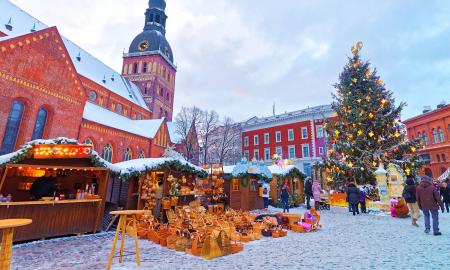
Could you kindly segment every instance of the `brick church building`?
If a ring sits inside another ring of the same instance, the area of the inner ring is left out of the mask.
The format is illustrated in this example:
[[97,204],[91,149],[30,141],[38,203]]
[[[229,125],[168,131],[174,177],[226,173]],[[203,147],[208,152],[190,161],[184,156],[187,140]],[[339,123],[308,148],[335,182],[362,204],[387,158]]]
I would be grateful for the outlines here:
[[63,137],[76,138],[81,142],[90,143],[107,161],[116,162],[137,158],[161,156],[167,146],[172,145],[177,139],[171,121],[173,114],[176,69],[171,48],[165,37],[167,17],[165,13],[165,0],[150,0],[145,15],[145,25],[143,31],[132,41],[128,52],[123,55],[123,68],[120,74],[60,34],[57,28],[48,26],[28,14],[8,0],[0,0],[0,105],[0,155],[15,151],[23,144],[33,139]]

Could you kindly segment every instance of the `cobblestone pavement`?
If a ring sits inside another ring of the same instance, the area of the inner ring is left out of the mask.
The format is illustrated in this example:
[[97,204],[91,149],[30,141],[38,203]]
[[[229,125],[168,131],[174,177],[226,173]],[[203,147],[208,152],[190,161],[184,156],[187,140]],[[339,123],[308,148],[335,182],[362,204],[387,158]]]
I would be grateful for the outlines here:
[[[277,239],[265,238],[245,245],[245,250],[240,253],[207,261],[200,258],[160,247],[145,240],[139,240],[142,262],[140,268],[136,267],[133,251],[134,243],[130,237],[126,242],[126,256],[123,264],[119,266],[116,258],[113,269],[232,269],[381,269],[449,269],[447,258],[450,253],[450,214],[440,214],[442,236],[426,235],[423,231],[423,218],[419,220],[421,227],[417,228],[410,226],[410,219],[395,219],[387,216],[363,215],[353,217],[344,208],[333,208],[332,211],[322,211],[322,229],[316,233],[300,234],[290,232],[287,237]],[[102,233],[100,234],[41,241],[14,246],[13,252],[12,269],[24,270],[29,269],[63,269],[68,270],[105,269],[114,233]],[[293,209],[303,213],[305,209]]]

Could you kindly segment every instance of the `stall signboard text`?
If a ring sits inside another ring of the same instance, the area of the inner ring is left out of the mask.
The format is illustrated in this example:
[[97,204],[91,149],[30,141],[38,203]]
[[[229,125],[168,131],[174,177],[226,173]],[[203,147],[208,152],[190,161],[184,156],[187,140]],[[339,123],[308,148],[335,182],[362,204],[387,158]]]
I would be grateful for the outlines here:
[[45,159],[66,158],[90,158],[92,151],[92,146],[88,145],[34,145],[34,159]]

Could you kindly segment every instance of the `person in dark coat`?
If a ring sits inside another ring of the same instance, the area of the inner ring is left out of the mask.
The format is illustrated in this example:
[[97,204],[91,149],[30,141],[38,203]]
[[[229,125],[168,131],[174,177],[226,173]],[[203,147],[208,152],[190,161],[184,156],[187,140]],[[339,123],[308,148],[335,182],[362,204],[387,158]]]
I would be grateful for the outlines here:
[[406,202],[412,217],[412,225],[418,227],[417,221],[419,216],[419,207],[417,203],[416,194],[416,184],[413,178],[408,178],[405,183],[406,183],[406,186],[404,187],[403,196]]
[[347,200],[350,206],[352,212],[354,216],[359,213],[358,205],[359,201],[359,190],[354,183],[349,183],[347,190]]
[[366,208],[366,194],[363,189],[360,189],[359,192],[359,204],[361,209],[361,213],[367,213]]
[[423,211],[425,222],[425,233],[430,233],[430,213],[433,220],[433,234],[436,235],[443,235],[439,230],[439,223],[438,219],[439,215],[438,211],[440,207],[443,213],[444,211],[444,205],[441,199],[439,192],[436,188],[433,183],[433,179],[427,176],[423,176],[419,185],[416,192],[416,197],[419,208]]
[[287,210],[287,213],[289,213],[289,208],[290,204],[289,201],[290,193],[290,189],[288,185],[288,180],[286,180],[281,189],[281,200],[283,207],[283,212],[284,214]]
[[312,182],[310,177],[309,177],[306,179],[304,191],[305,194],[306,206],[308,210],[311,208],[310,203],[311,197],[313,196],[312,187]]
[[47,170],[44,176],[39,178],[35,181],[33,183],[30,189],[30,194],[33,199],[38,200],[42,198],[43,197],[53,197],[57,187],[56,186],[56,179],[53,172]]
[[444,181],[441,185],[441,193],[442,199],[446,209],[447,213],[449,213],[450,197],[450,186],[445,182]]

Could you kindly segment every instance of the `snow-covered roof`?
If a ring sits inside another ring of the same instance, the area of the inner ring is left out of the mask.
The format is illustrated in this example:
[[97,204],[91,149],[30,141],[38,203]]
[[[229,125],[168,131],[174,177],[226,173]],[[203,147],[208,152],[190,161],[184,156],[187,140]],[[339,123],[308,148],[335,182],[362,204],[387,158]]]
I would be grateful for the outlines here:
[[[118,95],[138,105],[147,110],[149,110],[145,103],[141,93],[137,86],[126,79],[113,69],[109,67],[65,37],[61,37],[68,51],[78,73],[113,92]],[[0,41],[30,33],[32,28],[37,31],[48,28],[47,25],[41,22],[12,3],[8,0],[0,0],[0,30],[9,36],[0,38]],[[11,31],[6,28],[6,24],[11,19],[12,30]],[[76,58],[80,56],[80,61]],[[105,78],[105,84],[103,81]]]
[[83,119],[84,119],[113,128],[127,132],[147,138],[154,138],[165,119],[141,120],[133,120],[114,112],[100,106],[94,104],[90,102],[86,102],[83,114]]
[[177,131],[176,124],[173,122],[167,122],[168,131],[169,133],[170,139],[172,143],[180,143],[182,141],[182,137]]
[[233,165],[229,166],[223,166],[223,173],[226,174],[230,174],[232,173],[235,166],[236,165]]
[[262,163],[246,162],[248,163],[244,163],[238,164],[233,168],[232,175],[235,177],[239,177],[239,176],[247,174],[260,175],[270,179],[272,178],[272,175],[270,171],[266,165]]
[[283,176],[288,174],[293,171],[297,169],[298,171],[298,168],[294,165],[286,165],[280,166],[276,165],[272,165],[268,167],[271,173],[275,175]]
[[164,158],[154,158],[136,159],[113,164],[120,169],[122,175],[131,175],[137,173],[148,171],[152,171],[152,170],[160,168],[166,164],[170,164],[177,163],[181,165],[186,169],[207,175],[207,171],[197,166],[190,163],[183,159],[172,158],[168,158],[162,157]]

